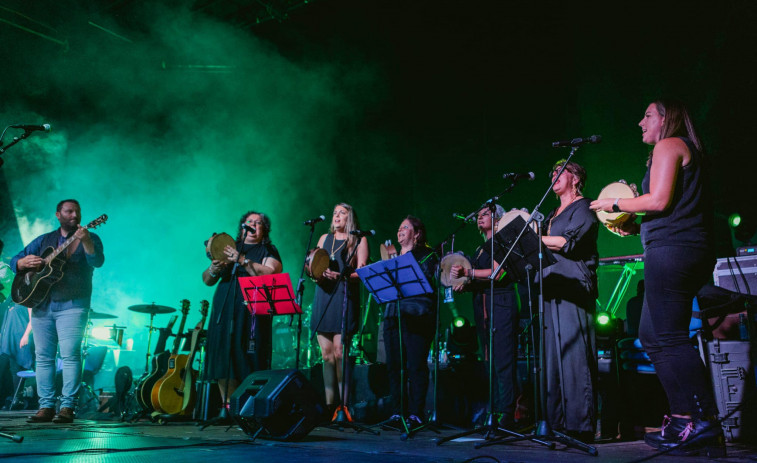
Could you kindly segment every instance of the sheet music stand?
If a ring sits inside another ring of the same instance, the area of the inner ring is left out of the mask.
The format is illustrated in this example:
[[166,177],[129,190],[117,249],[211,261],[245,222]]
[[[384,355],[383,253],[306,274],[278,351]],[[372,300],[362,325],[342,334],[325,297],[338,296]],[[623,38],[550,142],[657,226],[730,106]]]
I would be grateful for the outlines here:
[[[395,302],[405,298],[427,294],[431,294],[435,292],[423,273],[412,253],[408,253],[396,258],[385,261],[380,261],[357,270],[358,275],[366,287],[379,304]],[[399,420],[402,426],[400,438],[405,440],[412,435],[414,430],[410,429],[404,417],[405,366],[402,351],[402,320],[401,311],[398,305],[397,314],[399,327],[400,361],[400,407]],[[394,420],[391,418],[376,425],[381,426],[385,425]]]
[[[540,240],[532,228],[526,226],[525,220],[521,216],[517,216],[495,234],[495,244],[494,257],[497,262],[501,262],[516,240],[522,229],[527,229],[520,240],[516,243],[505,264],[505,268],[510,272],[515,281],[525,282],[529,274],[527,268],[530,264],[532,269],[539,267],[539,244]],[[557,261],[550,250],[545,248],[543,252],[544,268],[553,264]]]
[[289,274],[285,273],[248,277],[242,277],[238,278],[243,297],[252,315],[293,315],[302,313],[300,306],[295,302],[294,293]]

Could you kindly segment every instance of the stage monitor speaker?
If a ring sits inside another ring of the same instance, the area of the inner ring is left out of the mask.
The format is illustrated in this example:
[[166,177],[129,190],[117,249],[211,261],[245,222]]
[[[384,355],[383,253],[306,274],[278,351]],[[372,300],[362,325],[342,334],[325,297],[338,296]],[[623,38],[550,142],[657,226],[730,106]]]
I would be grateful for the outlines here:
[[230,404],[232,416],[245,433],[254,438],[260,437],[275,440],[295,440],[303,438],[318,424],[326,418],[326,408],[317,392],[300,371],[292,369],[285,370],[265,370],[252,373],[244,380],[232,395]]

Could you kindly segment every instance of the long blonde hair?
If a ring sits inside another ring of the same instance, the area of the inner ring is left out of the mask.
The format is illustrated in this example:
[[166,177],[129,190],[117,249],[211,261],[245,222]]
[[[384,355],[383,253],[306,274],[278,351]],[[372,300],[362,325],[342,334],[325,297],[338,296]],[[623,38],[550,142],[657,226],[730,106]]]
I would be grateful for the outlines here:
[[[347,249],[350,253],[358,243],[358,237],[349,233],[360,228],[356,212],[354,211],[353,207],[346,203],[339,203],[334,206],[334,211],[338,207],[342,207],[348,211],[347,219],[345,224],[344,231],[347,235]],[[332,222],[329,230],[333,235],[336,232],[333,226],[333,213],[332,216]]]

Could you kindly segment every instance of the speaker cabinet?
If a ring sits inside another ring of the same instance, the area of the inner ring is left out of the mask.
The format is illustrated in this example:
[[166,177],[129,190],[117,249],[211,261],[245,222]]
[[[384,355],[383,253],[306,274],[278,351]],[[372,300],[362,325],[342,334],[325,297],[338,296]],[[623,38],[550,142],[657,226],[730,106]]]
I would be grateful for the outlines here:
[[232,416],[245,433],[254,438],[260,437],[275,440],[295,440],[303,438],[319,423],[326,419],[326,408],[317,392],[300,371],[292,369],[285,370],[267,370],[254,372],[245,379],[231,396],[230,407]]

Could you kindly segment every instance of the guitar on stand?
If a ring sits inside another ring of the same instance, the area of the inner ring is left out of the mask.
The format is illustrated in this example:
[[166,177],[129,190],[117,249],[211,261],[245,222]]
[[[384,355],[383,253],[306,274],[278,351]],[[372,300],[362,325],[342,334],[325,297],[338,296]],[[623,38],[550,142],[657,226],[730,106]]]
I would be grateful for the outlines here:
[[171,353],[165,352],[158,355],[165,363],[165,369],[162,376],[157,381],[153,387],[151,393],[151,400],[152,408],[157,412],[165,413],[160,404],[161,397],[160,393],[162,386],[166,379],[175,373],[179,348],[181,344],[182,335],[184,331],[186,320],[189,310],[190,302],[185,299],[182,302],[182,317],[179,329],[174,339],[174,343]]
[[164,375],[168,367],[168,361],[170,354],[165,351],[165,345],[178,316],[174,315],[165,329],[160,331],[159,339],[156,345],[155,353],[152,358],[150,373],[145,378],[140,385],[137,397],[138,402],[148,414],[154,410],[151,401],[152,390],[157,381]]
[[203,329],[207,314],[209,302],[203,299],[200,310],[202,317],[198,326],[192,333],[191,349],[189,354],[179,354],[169,360],[169,369],[158,386],[158,409],[170,415],[191,415],[196,397],[194,383],[198,373],[191,367],[193,362],[200,335]]
[[[40,268],[23,270],[17,272],[14,278],[11,289],[11,298],[16,303],[32,309],[44,301],[53,285],[61,279],[64,274],[63,268],[69,255],[66,251],[71,244],[78,241],[73,232],[65,242],[56,248],[49,247],[44,250],[40,256],[45,262]],[[108,216],[104,214],[85,226],[84,229],[93,229],[107,221]]]

